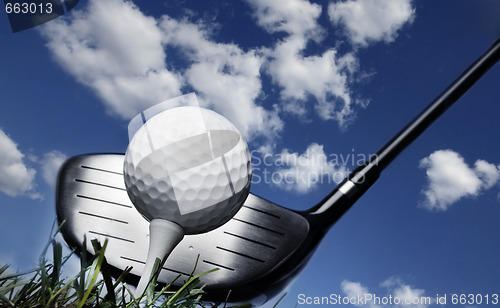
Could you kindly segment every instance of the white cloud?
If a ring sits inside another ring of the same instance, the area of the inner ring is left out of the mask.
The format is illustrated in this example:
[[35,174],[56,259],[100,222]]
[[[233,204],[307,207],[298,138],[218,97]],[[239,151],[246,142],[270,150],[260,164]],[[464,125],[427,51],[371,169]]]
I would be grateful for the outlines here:
[[438,150],[428,156],[420,161],[420,168],[425,168],[428,179],[428,185],[423,192],[426,198],[421,205],[428,210],[445,211],[454,203],[460,199],[469,196],[476,196],[483,191],[492,187],[500,180],[500,168],[483,160],[477,160],[473,168],[468,166],[461,155],[451,150]]
[[[372,292],[365,286],[360,283],[347,280],[341,281],[341,289],[345,296],[357,300],[352,302],[353,306],[375,308],[389,307],[416,308],[426,308],[435,302],[434,298],[425,295],[425,290],[413,287],[404,283],[400,278],[392,277],[379,284],[383,289],[383,293]],[[361,299],[359,303],[357,299]]]
[[34,199],[41,198],[38,194],[33,192],[35,186],[34,182],[36,171],[25,164],[24,159],[25,155],[21,152],[19,150],[16,143],[0,129],[0,191],[10,196],[14,197],[23,195],[27,195]]
[[278,185],[286,190],[295,191],[299,193],[305,193],[322,183],[338,183],[345,177],[346,171],[344,167],[336,165],[331,161],[329,161],[327,156],[324,151],[323,146],[316,143],[311,143],[303,154],[295,153],[291,153],[285,149],[278,155],[276,155],[276,159],[274,163],[277,166],[283,166],[275,171],[273,175],[273,184]]
[[365,107],[367,101],[356,100],[351,97],[350,84],[359,70],[358,60],[351,52],[338,56],[336,48],[329,48],[317,54],[304,55],[304,51],[311,40],[317,43],[322,41],[326,32],[319,24],[318,20],[321,14],[321,6],[302,0],[285,0],[277,1],[249,0],[248,2],[254,7],[257,23],[269,32],[283,32],[289,35],[277,43],[273,49],[268,51],[267,72],[271,75],[273,82],[281,88],[282,107],[284,111],[293,113],[300,116],[306,115],[307,111],[306,102],[313,98],[314,109],[322,120],[335,120],[341,128],[345,128],[354,117],[353,103]]
[[191,63],[185,71],[184,75],[186,79],[199,95],[199,99],[231,119],[247,138],[257,135],[265,135],[272,138],[283,128],[283,123],[276,110],[267,110],[256,104],[261,92],[262,85],[260,77],[260,69],[265,60],[262,54],[257,50],[243,51],[238,45],[217,43],[210,40],[210,34],[201,24],[195,24],[185,21],[177,21],[165,15],[160,23],[163,31],[164,39],[167,44],[181,48]]
[[155,19],[144,15],[135,5],[128,1],[116,0],[101,1],[90,0],[85,10],[72,10],[71,19],[60,18],[44,25],[41,29],[43,34],[47,40],[47,46],[57,62],[81,83],[89,87],[103,100],[110,111],[124,118],[130,118],[151,105],[179,95],[184,82],[182,76],[165,68],[166,56],[162,42],[162,35]]
[[[150,106],[181,94],[183,88],[190,85],[197,93],[201,101],[230,118],[246,137],[261,135],[273,137],[282,129],[283,124],[275,109],[267,110],[256,103],[261,91],[260,69],[264,60],[257,50],[244,51],[235,44],[222,44],[211,40],[207,28],[200,23],[193,23],[185,20],[178,21],[164,15],[160,20],[144,15],[131,1],[119,0],[101,1],[91,0],[84,11],[74,10],[71,20],[59,19],[46,25],[41,31],[48,41],[47,45],[58,63],[83,84],[89,87],[100,97],[111,112],[123,118],[128,119]],[[173,46],[181,49],[185,58],[188,62],[188,67],[176,68],[174,63],[170,62],[165,50],[166,46]]]
[[[372,294],[367,288],[361,285],[361,283],[345,280],[341,282],[341,289],[344,294],[348,297],[357,299],[358,298],[365,298],[365,296]],[[361,306],[371,308],[380,308],[381,306],[371,301],[367,302],[357,302],[357,301],[352,303],[354,306],[361,307]]]
[[336,25],[340,24],[344,26],[350,41],[361,46],[366,46],[372,42],[384,41],[388,43],[394,41],[398,34],[398,31],[406,24],[412,22],[415,17],[415,10],[412,6],[412,0],[349,0],[340,2],[333,2],[329,5],[328,12],[332,23]]
[[271,33],[280,32],[284,32],[290,34],[317,38],[323,31],[317,22],[322,10],[320,5],[301,0],[276,0],[272,1],[264,0],[246,0],[255,10],[254,15],[257,21],[257,24]]
[[489,189],[495,185],[499,181],[500,177],[500,166],[496,166],[483,160],[477,160],[474,165],[474,170],[479,179],[481,180],[482,184],[481,189]]
[[393,291],[394,296],[401,299],[404,304],[396,305],[400,307],[415,308],[424,308],[429,306],[429,304],[424,303],[417,299],[424,297],[425,290],[421,289],[414,289],[407,285],[403,284]]
[[281,95],[285,110],[301,115],[306,114],[306,108],[304,104],[309,98],[314,97],[314,106],[318,116],[324,120],[335,120],[342,129],[353,119],[354,111],[351,104],[357,101],[352,98],[349,87],[351,72],[356,72],[358,65],[358,60],[354,55],[349,53],[339,57],[335,49],[330,49],[319,55],[303,56],[301,52],[305,47],[306,43],[302,37],[291,37],[278,45],[272,53],[272,59],[269,64],[269,71],[274,82],[282,88]]
[[64,162],[67,158],[66,155],[58,151],[51,151],[53,152],[46,153],[43,158],[41,162],[42,167],[42,176],[46,183],[54,187],[55,187],[57,176],[59,169]]
[[396,277],[390,277],[381,284],[382,287],[385,287],[394,298],[398,298],[400,300],[400,304],[395,304],[394,307],[419,308],[425,308],[429,306],[434,303],[434,298],[429,297],[425,295],[425,291],[426,290],[412,287],[406,284],[400,279]]

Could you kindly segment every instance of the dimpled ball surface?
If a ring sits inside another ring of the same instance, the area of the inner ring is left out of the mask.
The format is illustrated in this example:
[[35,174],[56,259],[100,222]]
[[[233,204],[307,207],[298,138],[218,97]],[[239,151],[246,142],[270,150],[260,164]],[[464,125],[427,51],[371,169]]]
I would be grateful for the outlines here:
[[184,228],[186,234],[195,234],[209,231],[218,227],[233,217],[243,204],[249,192],[251,177],[251,167],[250,156],[247,145],[241,135],[231,122],[214,111],[202,108],[189,106],[169,109],[152,117],[135,133],[126,151],[124,165],[124,179],[128,195],[139,212],[148,220],[160,218],[174,222]]

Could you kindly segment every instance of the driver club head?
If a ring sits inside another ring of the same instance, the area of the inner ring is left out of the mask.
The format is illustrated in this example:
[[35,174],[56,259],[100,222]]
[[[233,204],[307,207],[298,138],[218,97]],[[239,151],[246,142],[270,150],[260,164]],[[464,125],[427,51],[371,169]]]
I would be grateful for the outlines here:
[[[264,276],[275,269],[295,251],[304,242],[309,230],[309,223],[303,216],[274,204],[255,195],[250,194],[242,207],[232,219],[217,229],[199,235],[187,235],[173,251],[162,268],[158,281],[165,283],[171,282],[180,274],[174,285],[180,286],[191,276],[198,254],[199,258],[195,274],[218,268],[220,270],[201,277],[212,295],[221,294],[220,300],[224,300],[228,290],[243,286]],[[123,178],[123,168],[124,154],[94,154],[76,156],[66,161],[59,174],[56,198],[57,217],[60,222],[65,221],[61,231],[66,241],[72,248],[81,249],[85,237],[89,243],[93,238],[103,242],[106,237],[109,241],[106,251],[107,262],[118,271],[130,266],[134,268],[130,273],[138,277],[142,274],[148,250],[149,222],[141,216],[128,197]],[[88,252],[94,254],[92,245],[87,243]]]

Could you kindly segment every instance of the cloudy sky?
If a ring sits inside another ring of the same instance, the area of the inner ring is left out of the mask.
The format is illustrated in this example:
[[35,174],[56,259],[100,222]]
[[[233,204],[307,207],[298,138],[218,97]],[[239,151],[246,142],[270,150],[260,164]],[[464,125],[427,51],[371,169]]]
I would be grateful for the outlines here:
[[[1,70],[0,157],[0,237],[2,241],[0,260],[22,270],[35,264],[55,219],[54,191],[57,169],[66,158],[83,153],[124,153],[127,146],[127,123],[134,115],[150,106],[182,94],[196,92],[201,105],[221,113],[231,120],[247,139],[254,158],[253,193],[290,208],[303,211],[322,199],[345,175],[384,144],[500,36],[499,3],[494,0],[445,0],[439,1],[385,0],[310,1],[301,0],[163,1],[82,0],[69,14],[33,29],[11,34],[6,13],[0,13]],[[372,189],[332,228],[310,262],[289,289],[283,307],[296,304],[300,293],[308,296],[351,295],[365,292],[411,298],[458,293],[498,293],[500,212],[500,147],[495,136],[498,131],[500,66],[490,72],[384,172]]]

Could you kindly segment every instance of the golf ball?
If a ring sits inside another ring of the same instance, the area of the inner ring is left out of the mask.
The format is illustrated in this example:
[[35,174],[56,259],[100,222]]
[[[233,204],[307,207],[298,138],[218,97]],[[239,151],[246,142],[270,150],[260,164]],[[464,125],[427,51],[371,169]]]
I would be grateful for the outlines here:
[[231,219],[243,204],[249,192],[251,177],[251,162],[247,144],[233,124],[223,116],[211,110],[192,106],[185,106],[166,110],[152,117],[143,124],[131,139],[125,155],[124,168],[124,179],[127,192],[132,202],[140,213],[149,221],[153,219],[163,219],[171,221],[183,227],[186,234],[194,234],[206,232],[216,228]]

